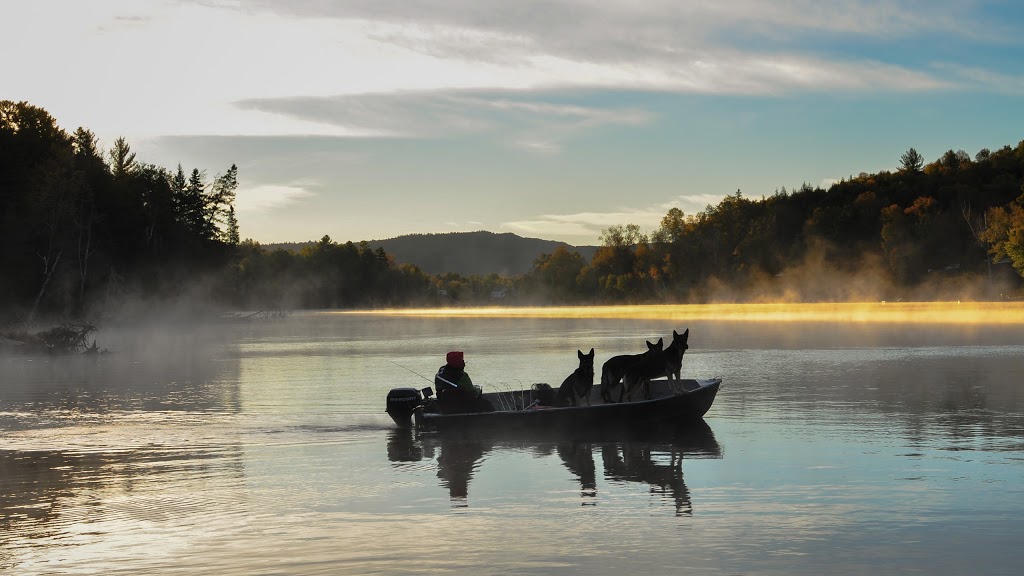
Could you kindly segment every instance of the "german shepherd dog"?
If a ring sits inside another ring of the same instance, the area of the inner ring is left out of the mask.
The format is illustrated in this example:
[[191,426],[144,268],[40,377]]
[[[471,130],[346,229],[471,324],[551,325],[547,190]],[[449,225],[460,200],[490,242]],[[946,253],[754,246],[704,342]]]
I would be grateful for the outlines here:
[[672,343],[663,351],[656,353],[652,353],[637,363],[629,367],[623,375],[623,392],[626,398],[631,398],[633,393],[638,387],[642,387],[644,399],[648,399],[650,395],[649,388],[651,379],[666,376],[671,380],[679,381],[683,356],[688,348],[687,342],[689,333],[687,328],[681,336],[674,329]]
[[672,343],[665,349],[665,353],[667,361],[667,372],[665,375],[671,380],[680,381],[681,368],[683,356],[688,348],[687,344],[689,332],[687,328],[682,335],[673,330]]
[[[644,354],[614,356],[604,363],[602,368],[601,387],[601,395],[604,403],[612,403],[611,389],[619,384],[628,369],[653,354],[661,354],[663,349],[663,339],[659,339],[656,345],[646,341],[648,349]],[[619,396],[619,402],[623,400],[624,387]]]
[[573,407],[577,405],[577,396],[584,400],[590,405],[589,395],[593,385],[595,373],[594,368],[594,361],[595,353],[593,347],[589,353],[585,354],[578,350],[578,356],[580,363],[578,368],[563,381],[559,388],[555,398],[555,405],[560,405],[567,399]]

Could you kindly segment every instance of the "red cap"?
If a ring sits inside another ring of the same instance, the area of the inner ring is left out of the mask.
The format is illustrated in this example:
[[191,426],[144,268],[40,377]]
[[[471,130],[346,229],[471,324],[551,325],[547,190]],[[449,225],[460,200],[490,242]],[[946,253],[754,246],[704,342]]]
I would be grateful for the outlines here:
[[447,353],[446,358],[447,365],[464,369],[465,365],[464,355],[462,351],[452,351]]

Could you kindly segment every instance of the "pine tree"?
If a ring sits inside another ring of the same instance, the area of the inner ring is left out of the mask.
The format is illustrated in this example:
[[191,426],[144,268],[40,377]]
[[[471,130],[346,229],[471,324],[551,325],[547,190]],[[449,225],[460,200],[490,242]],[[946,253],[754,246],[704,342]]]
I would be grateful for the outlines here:
[[[234,217],[228,214],[233,214],[233,206],[236,195],[237,183],[237,166],[233,163],[226,173],[216,178],[210,190],[205,207],[208,220],[215,229],[220,231],[219,235],[227,242],[231,226],[230,220]],[[237,227],[237,220],[234,225]]]
[[911,148],[900,157],[901,163],[901,170],[908,172],[920,172],[924,164],[924,158],[913,148]]
[[124,137],[119,137],[115,142],[109,153],[111,162],[110,165],[111,173],[116,180],[120,180],[129,175],[136,169],[135,154],[131,150],[129,145]]
[[225,233],[225,240],[229,245],[237,247],[240,241],[238,223],[235,214],[235,209],[233,205],[229,205],[226,223],[227,229]]

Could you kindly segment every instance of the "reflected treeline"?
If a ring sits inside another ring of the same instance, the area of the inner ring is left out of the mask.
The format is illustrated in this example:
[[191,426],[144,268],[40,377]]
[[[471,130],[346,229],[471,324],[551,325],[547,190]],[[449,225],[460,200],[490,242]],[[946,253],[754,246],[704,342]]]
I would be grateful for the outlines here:
[[469,489],[472,478],[490,452],[497,450],[528,450],[535,455],[546,457],[556,453],[566,468],[579,482],[582,505],[596,505],[598,493],[597,470],[594,454],[601,453],[604,478],[610,482],[648,484],[653,493],[672,503],[677,515],[689,515],[692,509],[689,493],[683,478],[682,463],[684,459],[722,457],[722,451],[710,427],[705,421],[682,427],[665,427],[614,433],[595,431],[590,435],[578,433],[559,437],[504,437],[499,435],[420,434],[412,430],[391,430],[387,442],[388,459],[398,465],[436,459],[437,473],[442,488],[447,489],[453,506],[459,507],[468,506]]
[[[887,333],[880,343],[874,330],[830,328],[850,338],[834,349],[813,350],[808,341],[800,341],[791,351],[773,352],[763,343],[754,344],[745,354],[752,360],[750,369],[742,365],[743,360],[729,359],[722,371],[730,374],[730,413],[740,419],[789,418],[795,421],[846,422],[857,433],[870,434],[876,432],[906,438],[910,445],[948,450],[981,449],[988,451],[1018,451],[1024,444],[1024,396],[1020,392],[1022,347],[1003,344],[1011,338],[1003,331],[979,327],[980,335],[967,337],[967,342],[979,341],[978,345],[963,345],[964,335],[948,336],[959,329],[931,327],[935,335],[926,337],[914,333],[904,341],[890,340]],[[910,331],[919,329],[898,323],[885,331]],[[825,342],[832,342],[817,332],[811,333]],[[732,352],[721,352],[722,361]],[[858,342],[858,334],[866,337]]]
[[983,449],[988,451],[1019,450],[1024,443],[1024,404],[1019,393],[1020,364],[1019,355],[1001,355],[981,358],[967,357],[925,357],[879,368],[876,389],[870,392],[878,404],[876,410],[888,418],[894,431],[902,433],[913,445],[935,447],[948,450]]
[[[165,486],[195,483],[196,494],[208,490],[211,477],[220,477],[232,481],[244,478],[243,452],[241,446],[219,446],[215,448],[198,447],[187,449],[156,447],[104,452],[36,451],[0,450],[0,571],[16,568],[18,561],[18,550],[42,546],[59,546],[72,535],[74,526],[84,522],[94,523],[123,518],[127,511],[106,505],[107,498],[119,498],[137,491],[152,493]],[[140,514],[158,514],[162,511],[141,508]]]

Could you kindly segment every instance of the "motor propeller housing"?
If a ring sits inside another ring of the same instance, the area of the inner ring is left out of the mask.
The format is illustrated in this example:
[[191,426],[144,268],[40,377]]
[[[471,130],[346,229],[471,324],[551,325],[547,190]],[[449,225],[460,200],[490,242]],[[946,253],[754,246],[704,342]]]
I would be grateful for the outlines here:
[[420,390],[410,387],[392,388],[387,395],[386,407],[386,411],[400,428],[408,428],[412,426],[412,416],[416,408],[419,407],[423,399]]

